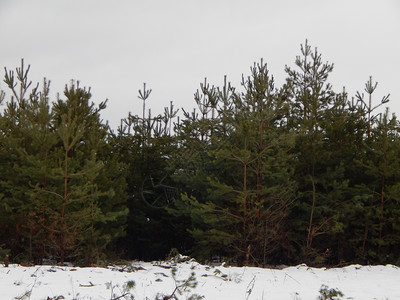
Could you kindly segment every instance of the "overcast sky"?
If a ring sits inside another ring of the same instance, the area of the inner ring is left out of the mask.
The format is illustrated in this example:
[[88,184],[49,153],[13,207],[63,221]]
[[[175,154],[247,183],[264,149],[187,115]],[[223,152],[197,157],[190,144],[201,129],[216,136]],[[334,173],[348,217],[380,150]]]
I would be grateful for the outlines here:
[[[300,46],[307,38],[311,47],[317,47],[324,61],[333,62],[335,67],[328,81],[333,84],[333,89],[339,93],[345,85],[350,97],[358,90],[362,91],[370,75],[379,83],[376,91],[375,102],[390,92],[390,110],[400,116],[400,0],[245,0],[132,0],[128,1],[80,0],[0,0],[0,67],[11,69],[19,66],[21,57],[31,66],[31,81],[40,82],[44,76],[52,81],[51,91],[52,99],[73,79],[79,80],[82,86],[91,87],[93,101],[97,103],[109,98],[108,106],[102,116],[114,127],[130,112],[141,115],[141,103],[137,96],[144,81],[153,91],[148,103],[154,113],[160,113],[172,100],[177,108],[192,109],[195,105],[193,95],[206,76],[211,84],[222,85],[224,74],[237,87],[240,82],[242,73],[248,76],[250,66],[261,58],[267,63],[279,87],[285,81],[284,65],[294,66],[295,57],[300,54]],[[0,88],[5,89],[5,84],[0,82]]]

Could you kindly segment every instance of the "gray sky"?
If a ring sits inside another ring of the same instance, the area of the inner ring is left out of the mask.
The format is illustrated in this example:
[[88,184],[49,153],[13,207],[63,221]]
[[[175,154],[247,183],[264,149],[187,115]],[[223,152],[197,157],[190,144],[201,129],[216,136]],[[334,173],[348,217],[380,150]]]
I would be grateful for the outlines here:
[[[54,101],[57,92],[62,92],[71,79],[79,80],[82,86],[91,87],[93,101],[97,103],[109,98],[108,107],[102,115],[115,128],[130,110],[133,114],[141,114],[141,101],[136,97],[144,82],[153,90],[147,105],[156,115],[173,100],[176,108],[192,109],[195,105],[193,95],[206,76],[211,84],[222,85],[224,74],[238,89],[242,74],[247,75],[252,64],[264,58],[279,87],[285,78],[284,65],[294,66],[295,57],[300,54],[300,46],[307,38],[312,47],[317,47],[324,61],[334,62],[335,68],[328,81],[333,84],[333,89],[339,93],[344,85],[351,97],[357,90],[362,91],[369,76],[379,82],[375,98],[377,102],[386,94],[391,93],[389,108],[400,116],[400,0],[245,0],[133,0],[129,1],[81,0],[0,0],[0,67],[11,69],[19,66],[21,57],[31,66],[31,81],[40,82],[44,76],[52,81],[51,94]],[[0,88],[5,89],[5,85],[2,81]]]

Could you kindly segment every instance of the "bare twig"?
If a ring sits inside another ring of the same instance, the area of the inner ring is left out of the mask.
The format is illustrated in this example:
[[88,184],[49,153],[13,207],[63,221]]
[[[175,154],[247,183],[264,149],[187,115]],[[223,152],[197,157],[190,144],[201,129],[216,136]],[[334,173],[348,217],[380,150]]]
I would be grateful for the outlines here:
[[79,284],[80,287],[91,287],[96,286],[91,282],[89,280],[89,284],[87,285],[83,284]]

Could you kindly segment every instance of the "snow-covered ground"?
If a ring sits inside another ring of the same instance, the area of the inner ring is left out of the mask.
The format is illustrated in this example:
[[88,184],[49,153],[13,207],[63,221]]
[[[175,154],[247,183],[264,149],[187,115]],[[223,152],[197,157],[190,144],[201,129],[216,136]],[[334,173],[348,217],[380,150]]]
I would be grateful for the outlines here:
[[[167,297],[173,295],[178,299],[201,299],[194,296],[203,296],[202,299],[221,300],[236,299],[240,300],[295,299],[319,299],[321,287],[326,291],[333,290],[343,292],[343,297],[333,299],[400,299],[400,268],[392,265],[380,266],[369,266],[353,265],[342,268],[312,268],[302,265],[278,269],[246,267],[204,266],[193,260],[179,263],[167,262],[134,262],[128,266],[116,266],[87,268],[48,266],[23,267],[18,265],[0,266],[0,299],[135,299],[139,300],[156,299],[176,299]],[[194,282],[198,284],[193,287]]]

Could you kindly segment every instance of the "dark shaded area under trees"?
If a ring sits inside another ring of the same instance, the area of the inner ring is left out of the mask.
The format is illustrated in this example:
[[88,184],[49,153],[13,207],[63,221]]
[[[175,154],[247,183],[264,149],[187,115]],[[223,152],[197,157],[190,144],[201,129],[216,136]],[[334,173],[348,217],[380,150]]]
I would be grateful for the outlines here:
[[224,79],[223,87],[216,87],[205,81],[193,96],[198,108],[179,114],[171,102],[162,115],[152,116],[145,106],[152,93],[145,85],[139,92],[141,115],[129,114],[115,132],[100,117],[100,111],[106,108],[106,101],[96,107],[91,100],[90,91],[73,82],[65,88],[64,99],[49,100],[49,80],[33,88],[28,78],[29,67],[22,65],[14,71],[5,70],[4,81],[9,90],[0,92],[0,102],[3,106],[0,119],[0,255],[9,254],[11,261],[40,263],[49,256],[62,263],[66,261],[87,265],[117,258],[152,260],[165,258],[172,248],[203,261],[219,258],[240,265],[298,264],[323,265],[390,263],[400,264],[400,154],[400,129],[396,116],[386,111],[379,113],[376,109],[389,101],[389,95],[376,102],[375,95],[376,83],[369,79],[363,92],[349,98],[345,91],[335,93],[327,79],[334,65],[323,61],[317,49],[313,49],[305,42],[293,68],[286,66],[287,80],[283,86],[277,87],[263,60],[250,67],[250,76],[242,76],[241,92]]

